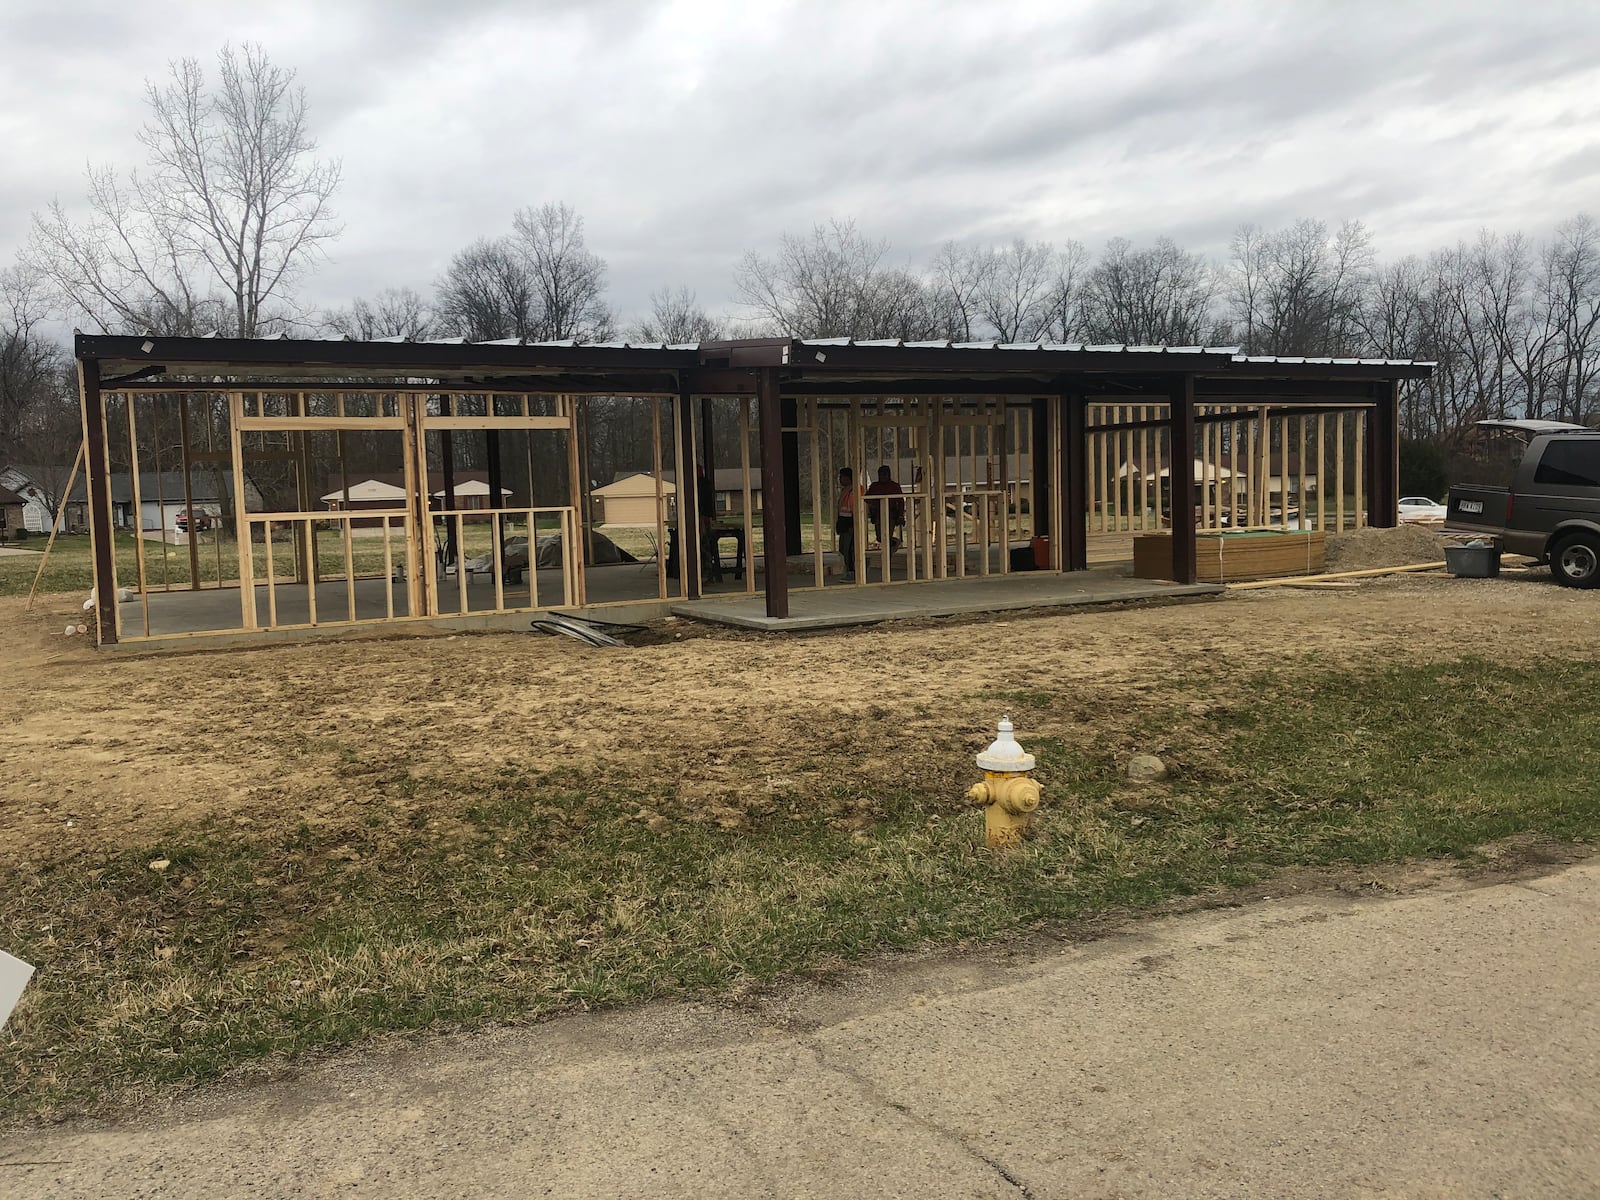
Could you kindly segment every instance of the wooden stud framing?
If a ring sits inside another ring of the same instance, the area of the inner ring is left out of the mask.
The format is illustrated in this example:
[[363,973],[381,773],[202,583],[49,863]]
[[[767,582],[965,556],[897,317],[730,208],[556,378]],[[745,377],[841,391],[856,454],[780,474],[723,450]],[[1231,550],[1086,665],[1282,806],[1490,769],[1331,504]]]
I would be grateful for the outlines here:
[[[123,399],[126,411],[129,445],[131,490],[133,515],[132,524],[135,546],[136,569],[144,635],[151,635],[146,566],[142,522],[142,495],[136,426],[134,398],[132,394],[124,394]],[[163,523],[163,558],[165,555],[164,530]],[[164,524],[164,509],[161,519]]]
[[1353,518],[1353,528],[1361,528],[1370,523],[1369,514],[1373,507],[1367,494],[1366,481],[1364,477],[1364,467],[1367,456],[1366,435],[1366,413],[1358,410],[1354,415],[1354,493],[1356,508]]
[[[238,567],[243,629],[252,631],[258,627],[257,622],[254,587],[253,548],[246,498],[242,443],[243,393],[231,391],[228,395],[234,491],[235,530],[238,547]],[[271,530],[270,525],[265,529],[270,544]]]
[[1345,434],[1344,413],[1337,413],[1334,417],[1335,485],[1335,532],[1343,532],[1345,528]]

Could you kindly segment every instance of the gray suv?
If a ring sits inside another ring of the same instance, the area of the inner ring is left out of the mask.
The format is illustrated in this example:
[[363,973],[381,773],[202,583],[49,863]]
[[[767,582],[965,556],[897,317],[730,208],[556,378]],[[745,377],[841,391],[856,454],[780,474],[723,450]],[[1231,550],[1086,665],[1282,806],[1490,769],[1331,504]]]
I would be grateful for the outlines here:
[[1557,582],[1582,589],[1600,586],[1600,431],[1560,422],[1529,420],[1478,421],[1479,427],[1516,436],[1527,443],[1509,487],[1460,485],[1451,487],[1443,532],[1488,534],[1496,538],[1503,550],[1547,561]]

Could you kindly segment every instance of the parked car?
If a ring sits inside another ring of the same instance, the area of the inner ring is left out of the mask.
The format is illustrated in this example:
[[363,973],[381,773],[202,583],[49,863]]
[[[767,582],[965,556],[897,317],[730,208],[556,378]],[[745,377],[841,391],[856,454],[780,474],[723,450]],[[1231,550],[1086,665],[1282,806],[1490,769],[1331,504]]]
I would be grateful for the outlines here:
[[212,516],[203,510],[196,509],[179,512],[175,519],[175,528],[181,533],[188,533],[192,517],[195,532],[207,532],[212,528],[213,522]]
[[1557,582],[1582,589],[1600,586],[1600,431],[1558,422],[1530,420],[1478,421],[1480,427],[1513,435],[1527,443],[1509,486],[1461,485],[1451,487],[1444,531],[1491,535],[1503,550],[1547,561]]
[[1448,511],[1447,505],[1435,501],[1427,497],[1401,497],[1398,504],[1400,521],[1408,523],[1423,523],[1446,520]]

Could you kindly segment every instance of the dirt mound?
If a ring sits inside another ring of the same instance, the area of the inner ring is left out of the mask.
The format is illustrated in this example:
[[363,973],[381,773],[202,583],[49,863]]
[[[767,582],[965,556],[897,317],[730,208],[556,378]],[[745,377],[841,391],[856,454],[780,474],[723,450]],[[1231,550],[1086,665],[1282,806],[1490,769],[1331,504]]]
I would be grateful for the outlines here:
[[1444,544],[1439,534],[1429,529],[1413,525],[1402,525],[1396,528],[1364,528],[1326,536],[1326,570],[1330,572],[1362,570],[1442,561]]

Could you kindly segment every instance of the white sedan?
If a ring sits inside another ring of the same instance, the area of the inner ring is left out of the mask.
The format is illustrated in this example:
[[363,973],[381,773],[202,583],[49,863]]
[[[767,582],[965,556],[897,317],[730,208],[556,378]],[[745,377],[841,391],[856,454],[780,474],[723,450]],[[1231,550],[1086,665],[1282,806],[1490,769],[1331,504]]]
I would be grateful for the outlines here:
[[1443,522],[1447,516],[1447,506],[1426,497],[1402,497],[1399,501],[1398,510],[1399,521],[1410,523]]

